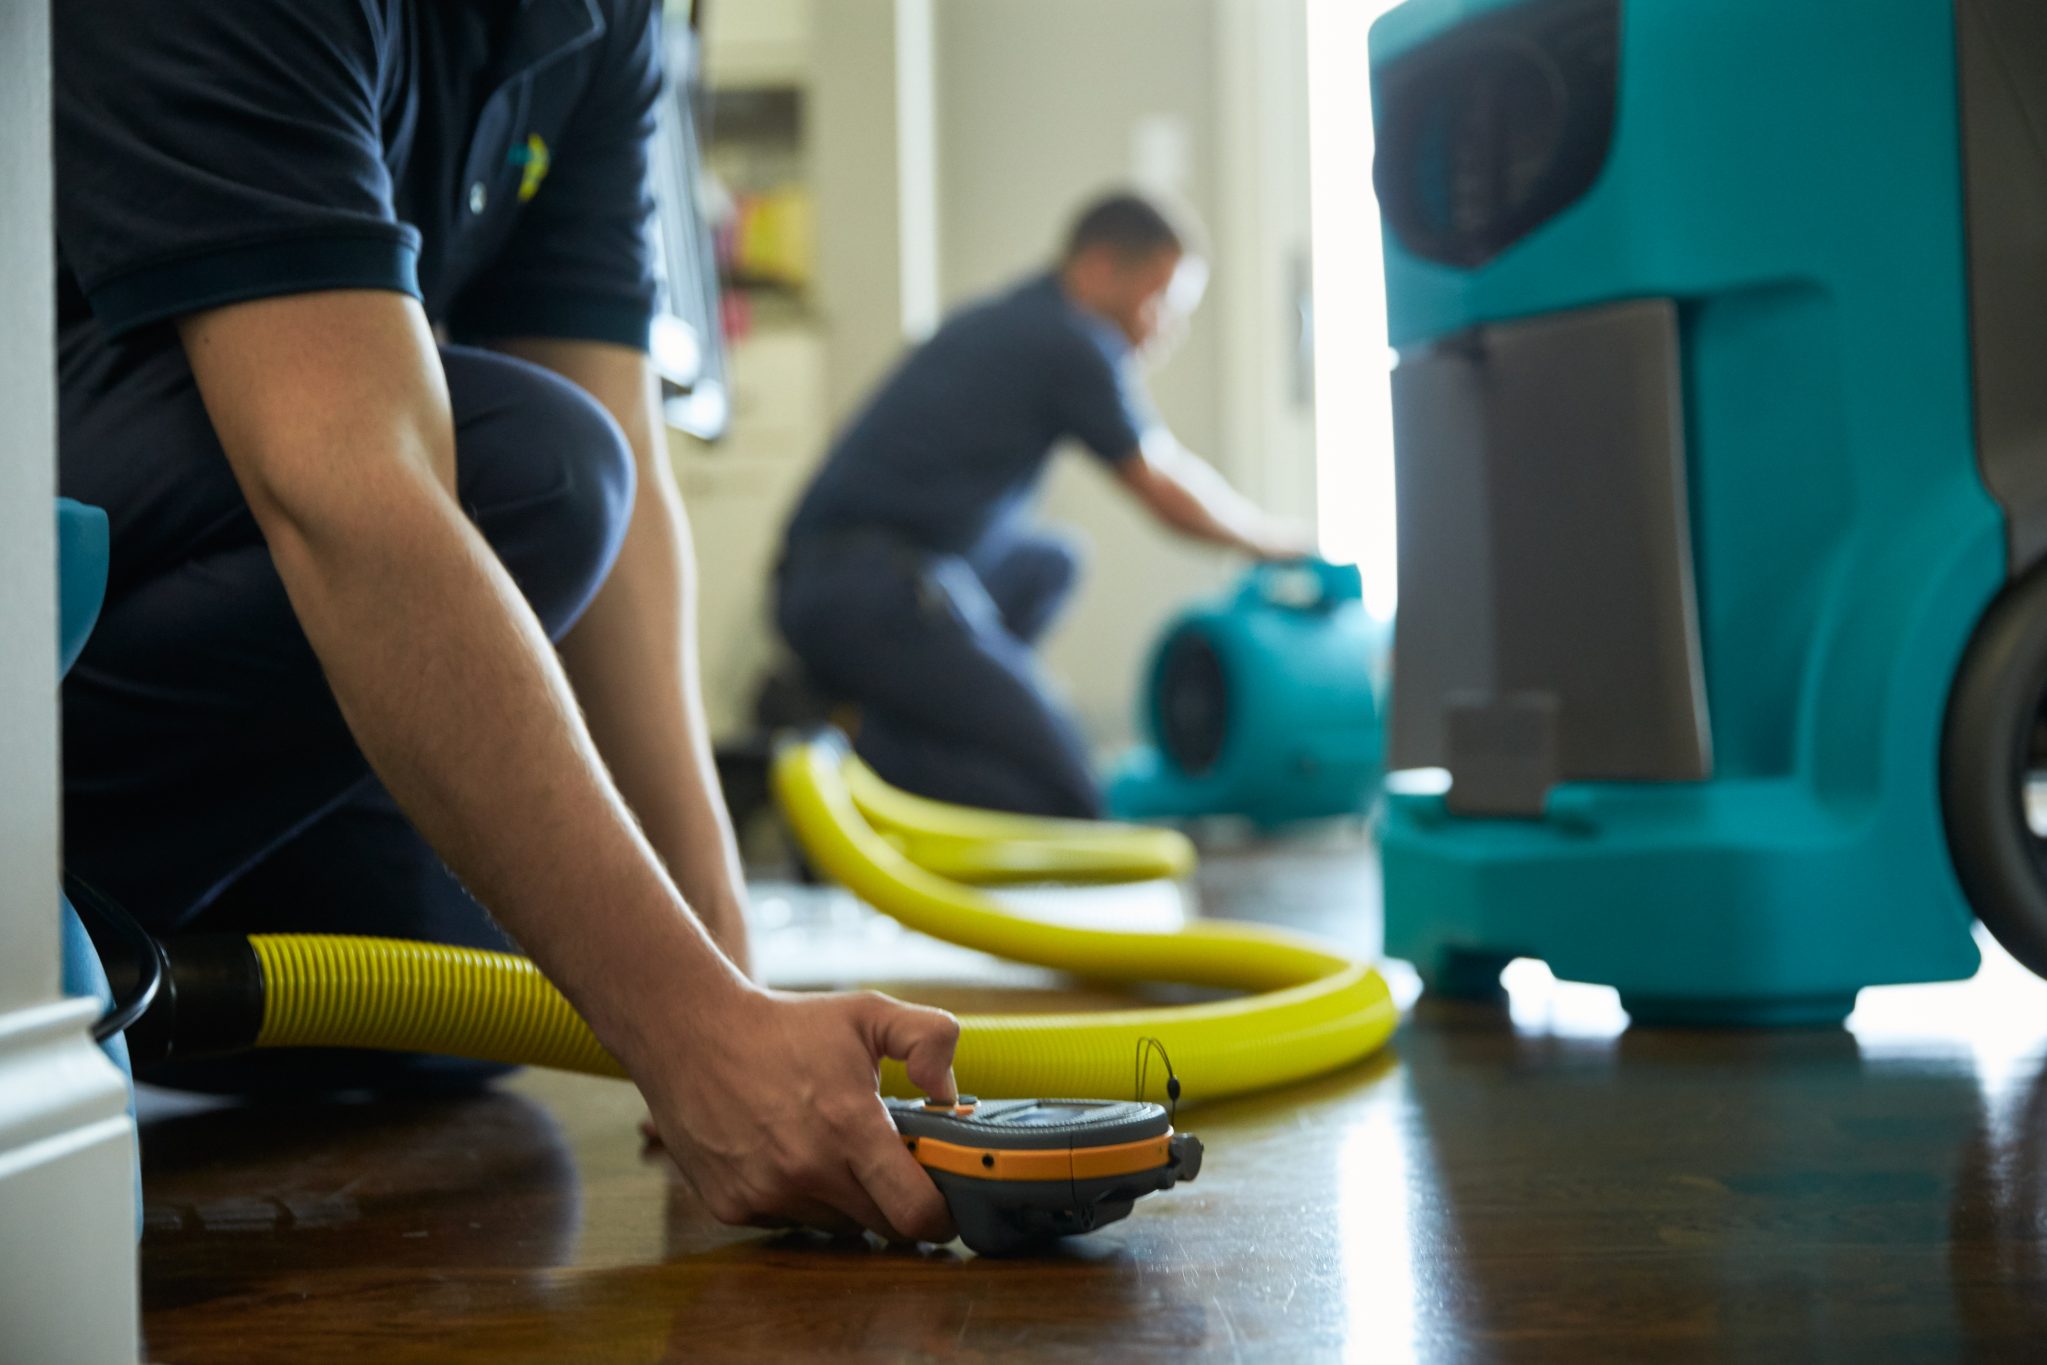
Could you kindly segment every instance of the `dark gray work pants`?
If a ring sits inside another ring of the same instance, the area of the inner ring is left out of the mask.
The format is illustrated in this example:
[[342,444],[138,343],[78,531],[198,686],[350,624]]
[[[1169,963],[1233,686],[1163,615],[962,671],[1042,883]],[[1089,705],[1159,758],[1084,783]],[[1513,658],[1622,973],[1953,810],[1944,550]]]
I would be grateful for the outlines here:
[[880,535],[845,535],[791,547],[778,575],[777,616],[784,637],[820,684],[862,708],[856,750],[886,781],[921,795],[965,805],[1043,815],[1096,819],[1102,812],[1102,796],[1080,731],[1040,674],[1033,647],[1066,600],[1077,576],[1077,558],[1065,541],[1041,534],[1010,532],[990,535],[966,555],[930,553]]

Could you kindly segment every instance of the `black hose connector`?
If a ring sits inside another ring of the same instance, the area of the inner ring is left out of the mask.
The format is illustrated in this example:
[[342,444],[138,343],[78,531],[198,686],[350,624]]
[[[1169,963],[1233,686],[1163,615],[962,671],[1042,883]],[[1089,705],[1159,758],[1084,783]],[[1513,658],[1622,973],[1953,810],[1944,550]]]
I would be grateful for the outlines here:
[[230,934],[204,934],[168,939],[162,945],[168,969],[150,1007],[126,1032],[131,1059],[137,1065],[238,1053],[254,1046],[263,1021],[264,989],[261,966],[246,936]]

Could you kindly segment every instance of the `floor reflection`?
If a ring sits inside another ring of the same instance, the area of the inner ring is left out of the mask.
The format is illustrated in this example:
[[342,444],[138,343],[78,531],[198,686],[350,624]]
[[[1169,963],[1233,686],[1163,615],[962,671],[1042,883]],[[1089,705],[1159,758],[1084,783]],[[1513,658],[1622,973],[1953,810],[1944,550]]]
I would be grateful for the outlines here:
[[1424,1358],[1593,1359],[1660,1359],[2033,1359],[2047,1351],[2047,1159],[2047,988],[1995,951],[1973,982],[1868,992],[1847,1030],[1707,1032],[1631,1029],[1611,992],[1553,981],[1537,964],[1515,964],[1505,1009],[1422,1000],[1399,1039],[1405,1124],[1366,1114],[1354,1124],[1338,1198],[1352,1281],[1365,1287],[1354,1322]]
[[2034,1359],[2047,1352],[2047,1233],[2047,1074],[2047,1066],[2037,1065],[2030,1082],[1986,1106],[1977,1132],[1961,1154],[1948,1228],[1948,1267],[1954,1300],[1972,1359]]
[[[2047,987],[1992,950],[1974,982],[1867,992],[1845,1029],[1769,1032],[1631,1029],[1612,991],[1558,982],[1533,962],[1512,966],[1503,1007],[1419,1000],[1390,1050],[1347,1073],[1260,1096],[1183,1108],[1182,1123],[1209,1144],[1201,1179],[1141,1203],[1131,1218],[1050,1258],[990,1263],[955,1250],[905,1252],[724,1229],[708,1218],[663,1159],[639,1152],[637,1096],[615,1083],[534,1073],[458,1104],[303,1105],[156,1113],[144,1128],[149,1227],[143,1254],[152,1356],[169,1364],[234,1359],[244,1334],[321,1346],[264,1359],[629,1361],[797,1357],[1555,1361],[1850,1361],[2047,1359]],[[905,990],[967,1011],[1111,1004],[987,972],[932,985],[955,968],[862,921],[842,926]],[[777,929],[816,962],[836,911],[816,900]],[[1395,993],[1413,1002],[1413,976],[1393,968]]]
[[[469,1268],[540,1269],[572,1262],[582,1215],[577,1163],[548,1107],[515,1094],[488,1092],[445,1101],[406,1099],[303,1101],[262,1105],[188,1104],[154,1095],[145,1099],[140,1133],[145,1192],[143,1259],[146,1305],[153,1311],[233,1296],[284,1266],[304,1272],[368,1263],[389,1274],[436,1270],[456,1259]],[[155,1276],[152,1271],[197,1261],[210,1273],[200,1276]]]
[[1434,1238],[1418,1240],[1409,1210],[1428,1207],[1437,1183],[1425,1145],[1412,1142],[1402,1123],[1410,1103],[1404,1075],[1388,1081],[1388,1094],[1359,1118],[1340,1145],[1335,1174],[1335,1219],[1342,1260],[1342,1297],[1346,1309],[1342,1336],[1345,1360],[1381,1360],[1419,1349],[1417,1304],[1423,1279],[1435,1294],[1445,1273],[1444,1247]]

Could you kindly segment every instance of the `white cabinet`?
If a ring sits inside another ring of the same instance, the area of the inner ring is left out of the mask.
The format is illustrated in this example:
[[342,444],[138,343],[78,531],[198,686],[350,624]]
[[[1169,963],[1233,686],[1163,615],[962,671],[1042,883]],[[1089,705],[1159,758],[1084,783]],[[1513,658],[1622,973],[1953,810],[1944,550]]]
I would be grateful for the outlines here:
[[697,543],[701,667],[712,734],[723,741],[749,731],[753,694],[781,648],[770,617],[770,581],[785,518],[826,450],[831,433],[936,313],[934,136],[931,96],[933,0],[707,0],[705,71],[712,90],[727,95],[713,121],[710,163],[741,197],[794,187],[814,205],[817,234],[813,276],[800,285],[749,278],[753,324],[731,347],[732,422],[729,436],[714,449],[675,434],[674,457]]
[[781,646],[773,628],[769,590],[783,524],[829,439],[824,406],[824,344],[814,327],[776,326],[759,329],[732,347],[731,371],[734,411],[730,436],[714,448],[679,433],[671,435],[671,448],[694,537],[699,587],[699,649],[708,720],[714,739],[727,740],[751,729],[753,697],[762,676],[772,667]]

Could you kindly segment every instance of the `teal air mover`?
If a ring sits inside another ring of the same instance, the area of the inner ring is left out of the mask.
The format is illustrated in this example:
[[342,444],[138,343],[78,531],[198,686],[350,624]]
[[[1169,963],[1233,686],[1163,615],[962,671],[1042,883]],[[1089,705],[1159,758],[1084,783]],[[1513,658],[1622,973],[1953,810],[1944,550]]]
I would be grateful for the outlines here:
[[2027,821],[2047,656],[2047,5],[2015,0],[1409,0],[1375,25],[1370,48],[1394,377],[1400,601],[1389,720],[1390,766],[1401,771],[1383,830],[1388,947],[1446,993],[1493,989],[1508,958],[1543,958],[1560,977],[1615,985],[1636,1021],[1747,1024],[1839,1021],[1868,984],[1963,978],[1976,968],[1975,917],[2036,970],[2047,966],[2047,852]]
[[1109,806],[1119,819],[1182,820],[1214,816],[1243,817],[1268,830],[1295,821],[1365,813],[1379,792],[1383,743],[1381,713],[1374,689],[1384,655],[1382,629],[1364,609],[1357,567],[1305,560],[1254,567],[1230,595],[1188,610],[1170,623],[1153,654],[1142,704],[1150,742],[1125,756],[1109,783]]

